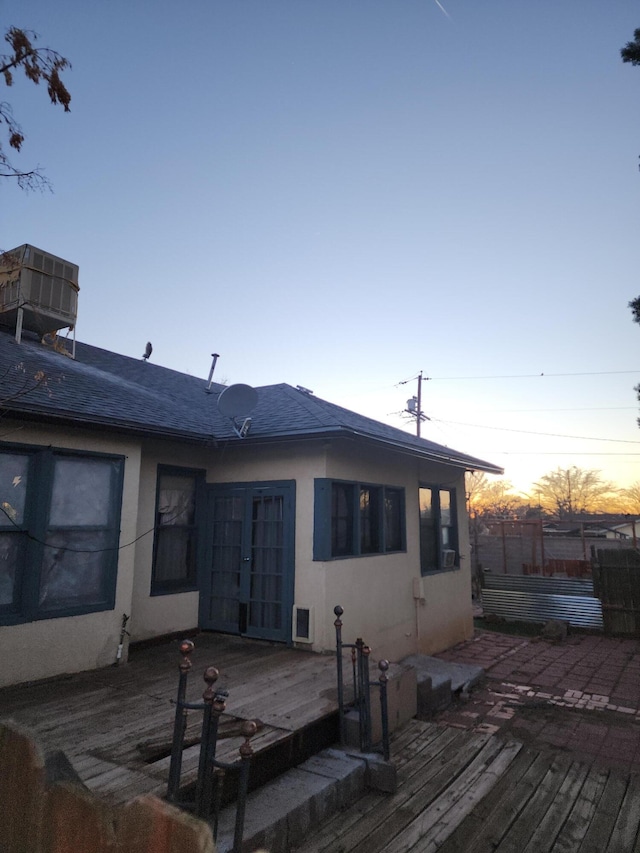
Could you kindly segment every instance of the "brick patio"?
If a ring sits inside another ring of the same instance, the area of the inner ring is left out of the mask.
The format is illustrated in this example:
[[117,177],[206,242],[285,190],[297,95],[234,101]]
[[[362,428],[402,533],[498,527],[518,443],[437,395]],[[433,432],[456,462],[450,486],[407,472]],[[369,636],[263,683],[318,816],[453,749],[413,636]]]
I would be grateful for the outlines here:
[[438,656],[443,660],[480,665],[486,671],[486,681],[473,691],[468,701],[460,701],[437,716],[440,722],[478,732],[503,732],[539,747],[559,749],[585,761],[627,772],[640,770],[640,641],[591,635],[571,635],[558,644],[538,638],[527,638],[479,630],[472,640],[459,645]]

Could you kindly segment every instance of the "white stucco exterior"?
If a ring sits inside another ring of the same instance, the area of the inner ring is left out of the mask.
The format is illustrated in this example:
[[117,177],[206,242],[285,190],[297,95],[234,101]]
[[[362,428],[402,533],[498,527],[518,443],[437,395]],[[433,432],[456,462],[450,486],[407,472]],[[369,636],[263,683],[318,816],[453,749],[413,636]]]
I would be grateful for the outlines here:
[[[3,421],[4,432],[17,442],[123,455],[125,460],[123,498],[115,608],[109,611],[0,627],[2,652],[1,685],[33,680],[112,664],[115,660],[123,612],[130,616],[128,627],[134,642],[198,628],[198,591],[151,596],[156,490],[158,464],[204,470],[207,484],[295,481],[295,603],[313,611],[313,650],[321,653],[335,649],[334,605],[343,606],[343,636],[347,643],[361,636],[372,648],[375,656],[398,660],[412,652],[434,653],[471,636],[473,628],[471,604],[469,546],[464,497],[464,472],[456,467],[420,461],[415,455],[345,438],[266,442],[255,446],[235,442],[214,446],[122,437],[77,429],[53,429]],[[406,552],[314,561],[314,479],[329,478],[404,488],[406,517]],[[418,485],[456,487],[460,565],[458,569],[420,576]]]

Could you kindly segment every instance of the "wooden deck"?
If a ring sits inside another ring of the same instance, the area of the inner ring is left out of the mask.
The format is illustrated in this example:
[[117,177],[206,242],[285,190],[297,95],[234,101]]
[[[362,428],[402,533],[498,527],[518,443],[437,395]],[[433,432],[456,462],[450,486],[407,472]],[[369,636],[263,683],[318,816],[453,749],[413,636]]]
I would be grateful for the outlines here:
[[[582,763],[561,752],[544,751],[503,737],[413,720],[393,736],[392,759],[398,769],[399,786],[395,795],[367,792],[352,807],[324,821],[320,829],[309,833],[299,853],[427,853],[495,853],[640,853],[640,777]],[[129,664],[0,691],[0,718],[14,720],[31,730],[47,750],[63,750],[86,785],[109,802],[119,804],[141,793],[165,794],[179,661],[178,642],[134,651]],[[208,664],[220,668],[219,684],[230,691],[218,755],[224,760],[235,760],[241,741],[237,731],[243,719],[259,720],[261,728],[252,743],[256,752],[292,745],[310,724],[336,713],[335,658],[296,651],[277,645],[204,634],[197,638],[187,699],[199,702],[204,686],[202,674]],[[195,779],[199,714],[194,712],[186,735],[194,744],[184,752],[185,782]]]
[[[178,676],[178,641],[134,651],[126,665],[0,690],[0,719],[12,719],[32,731],[46,751],[63,750],[86,786],[112,803],[121,803],[141,793],[151,793],[162,796],[166,791]],[[223,761],[236,761],[242,740],[238,730],[243,720],[259,720],[259,731],[251,742],[256,753],[290,742],[309,725],[338,711],[335,658],[289,649],[283,646],[203,633],[197,637],[187,695],[188,702],[200,702],[205,685],[202,675],[206,666],[215,665],[221,673],[217,684],[229,691],[226,714],[221,719],[222,738],[217,755]],[[187,742],[193,743],[183,754],[183,785],[196,779],[201,712],[191,712],[187,729]]]
[[440,853],[638,853],[640,849],[640,778],[593,767],[556,752],[542,752],[496,735],[484,735],[415,720],[403,728],[393,740],[392,753],[398,770],[399,790],[393,795],[368,792],[349,809],[337,814],[307,838],[298,853],[429,853],[436,850]]

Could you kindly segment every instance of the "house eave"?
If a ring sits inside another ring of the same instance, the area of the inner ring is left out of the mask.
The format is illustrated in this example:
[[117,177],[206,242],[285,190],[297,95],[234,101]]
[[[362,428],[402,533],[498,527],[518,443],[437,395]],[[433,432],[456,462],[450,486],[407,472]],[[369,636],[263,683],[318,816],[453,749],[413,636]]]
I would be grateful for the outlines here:
[[233,436],[219,437],[217,441],[236,445],[245,444],[250,446],[284,442],[294,440],[299,441],[342,438],[351,440],[356,439],[375,446],[383,446],[395,452],[433,462],[444,464],[466,471],[480,471],[500,475],[504,473],[503,469],[488,462],[459,454],[434,451],[431,447],[422,448],[403,444],[402,442],[371,435],[365,432],[343,427],[322,427],[312,431],[288,431],[280,433],[272,433],[267,436],[248,436],[243,439]]

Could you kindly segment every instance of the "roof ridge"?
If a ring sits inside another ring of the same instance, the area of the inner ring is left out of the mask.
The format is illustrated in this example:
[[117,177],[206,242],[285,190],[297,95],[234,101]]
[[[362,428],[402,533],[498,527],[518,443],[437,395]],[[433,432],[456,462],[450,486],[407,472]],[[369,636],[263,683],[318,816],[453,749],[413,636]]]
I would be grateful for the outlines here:
[[286,383],[282,383],[280,387],[284,390],[286,394],[296,402],[300,404],[324,426],[334,426],[336,423],[336,419],[330,417],[318,403],[320,399],[306,392],[300,390]]

